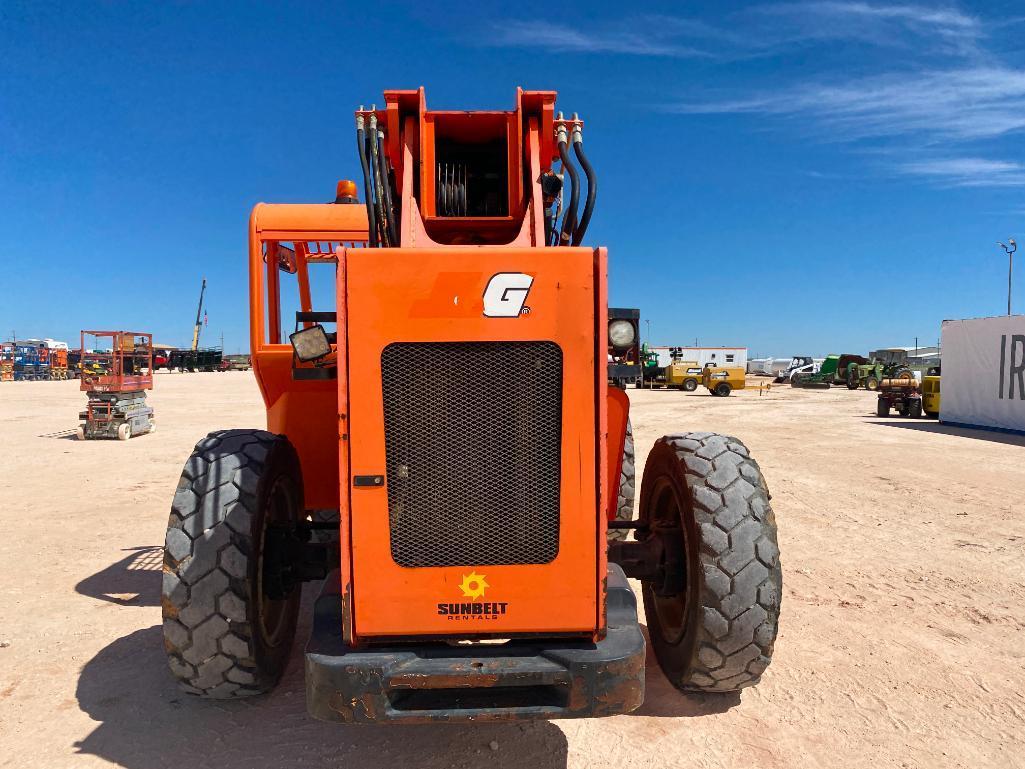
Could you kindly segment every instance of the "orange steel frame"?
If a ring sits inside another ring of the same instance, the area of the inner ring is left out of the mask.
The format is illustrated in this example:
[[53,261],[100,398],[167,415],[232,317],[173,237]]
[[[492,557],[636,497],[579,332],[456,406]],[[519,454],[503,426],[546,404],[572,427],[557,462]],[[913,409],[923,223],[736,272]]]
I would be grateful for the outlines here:
[[[82,373],[80,387],[80,391],[105,392],[129,392],[153,389],[153,355],[151,334],[140,332],[83,330],[80,334],[80,368]],[[111,353],[87,353],[85,349],[85,339],[87,335],[98,339],[110,337],[111,341]],[[145,368],[146,373],[125,373],[125,359],[132,359],[139,362],[138,368]],[[86,368],[91,363],[100,363],[106,366],[106,373],[99,375],[90,374]],[[140,353],[134,341],[140,338],[145,339],[145,344]],[[124,340],[131,337],[133,344],[132,350],[125,349]]]
[[[605,249],[545,246],[539,180],[554,158],[554,92],[517,92],[517,110],[507,113],[429,113],[421,90],[386,92],[386,106],[377,116],[387,127],[387,150],[395,169],[401,215],[399,248],[369,249],[367,215],[364,205],[324,204],[256,205],[249,220],[250,328],[253,367],[266,402],[268,430],[287,436],[300,456],[306,509],[339,509],[344,635],[351,643],[410,636],[506,637],[525,634],[604,636],[607,519],[614,516],[629,404],[624,393],[606,385],[607,256]],[[396,564],[390,554],[386,487],[352,487],[353,475],[384,474],[383,400],[380,377],[381,350],[392,341],[555,341],[563,351],[562,475],[560,549],[551,564],[482,567],[490,587],[485,600],[503,601],[515,609],[487,624],[454,623],[436,612],[437,602],[464,600],[458,585],[474,566],[407,569]],[[510,183],[509,216],[451,222],[434,216],[432,126],[454,114],[484,115],[510,136]],[[280,313],[281,273],[296,274],[301,311],[328,309],[312,307],[308,265],[322,262],[336,264],[337,380],[292,379],[293,357]],[[481,298],[490,276],[510,270],[535,277],[529,296],[531,312],[513,319],[484,318]],[[483,246],[461,243],[470,230],[505,241]]]

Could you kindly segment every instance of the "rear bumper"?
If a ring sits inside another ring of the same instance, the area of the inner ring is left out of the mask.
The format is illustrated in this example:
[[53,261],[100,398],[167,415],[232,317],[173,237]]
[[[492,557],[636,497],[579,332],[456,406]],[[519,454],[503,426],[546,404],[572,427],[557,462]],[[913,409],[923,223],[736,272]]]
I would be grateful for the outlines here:
[[597,643],[577,641],[520,640],[498,645],[453,646],[435,643],[354,649],[343,643],[340,632],[342,624],[337,574],[330,575],[316,604],[314,627],[305,653],[307,704],[310,714],[321,720],[349,723],[487,721],[607,716],[633,711],[643,702],[645,645],[637,620],[636,600],[620,567],[610,563],[608,582],[608,637]]

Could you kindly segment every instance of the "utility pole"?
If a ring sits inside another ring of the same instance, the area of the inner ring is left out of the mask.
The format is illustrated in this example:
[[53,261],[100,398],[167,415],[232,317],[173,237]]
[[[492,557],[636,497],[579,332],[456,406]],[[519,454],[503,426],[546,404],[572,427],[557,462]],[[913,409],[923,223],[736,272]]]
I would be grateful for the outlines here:
[[999,241],[998,244],[1007,254],[1009,259],[1008,282],[1007,314],[1012,315],[1012,283],[1013,261],[1013,256],[1017,247],[1016,241],[1010,237],[1008,246]]
[[650,328],[650,319],[645,319],[646,327],[646,341],[650,347],[652,344]]

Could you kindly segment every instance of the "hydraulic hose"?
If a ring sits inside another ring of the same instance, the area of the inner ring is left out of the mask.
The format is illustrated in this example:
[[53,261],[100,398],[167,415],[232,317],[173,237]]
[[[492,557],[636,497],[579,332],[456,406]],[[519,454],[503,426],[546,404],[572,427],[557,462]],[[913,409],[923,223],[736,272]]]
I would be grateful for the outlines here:
[[563,124],[558,130],[558,149],[563,169],[569,174],[571,185],[571,192],[570,203],[563,218],[560,239],[560,245],[569,245],[576,225],[576,214],[579,198],[579,175],[569,158],[567,150],[567,142],[566,129]]
[[552,223],[550,239],[547,244],[554,247],[559,245],[559,232],[557,226],[559,218],[561,214],[562,206],[562,198],[560,192],[560,197],[556,199],[556,200],[552,214]]
[[376,214],[367,155],[366,150],[366,140],[365,123],[361,108],[356,117],[357,137],[358,150],[363,174],[365,200],[368,218],[368,238],[370,247],[377,247],[376,220]]
[[370,150],[371,169],[374,179],[375,203],[380,240],[383,246],[390,247],[390,240],[384,207],[383,186],[380,171],[380,162],[378,154],[377,133],[377,119],[375,114],[371,114],[368,127],[367,140]]
[[553,172],[549,171],[542,174],[540,180],[544,218],[545,246],[552,246],[555,235],[555,226],[558,214],[557,203],[561,199],[562,181],[560,177]]
[[597,189],[597,182],[596,175],[582,148],[582,131],[578,124],[573,131],[573,149],[587,178],[588,188],[584,208],[579,223],[573,232],[572,245],[577,247],[581,243],[585,234],[594,209]]
[[394,245],[398,245],[398,235],[391,191],[391,183],[388,168],[387,158],[384,151],[384,133],[378,129],[377,136],[378,145],[377,150],[383,187],[384,210],[388,228],[389,240]]

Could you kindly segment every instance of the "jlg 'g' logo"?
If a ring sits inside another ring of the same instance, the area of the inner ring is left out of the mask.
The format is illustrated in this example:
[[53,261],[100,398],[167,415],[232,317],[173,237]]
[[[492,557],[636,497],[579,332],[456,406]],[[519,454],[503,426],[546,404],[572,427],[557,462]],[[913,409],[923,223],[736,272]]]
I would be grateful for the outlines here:
[[483,295],[483,313],[485,317],[499,318],[506,317],[516,317],[520,314],[529,314],[529,308],[524,305],[533,281],[533,277],[522,273],[498,273],[491,277]]

